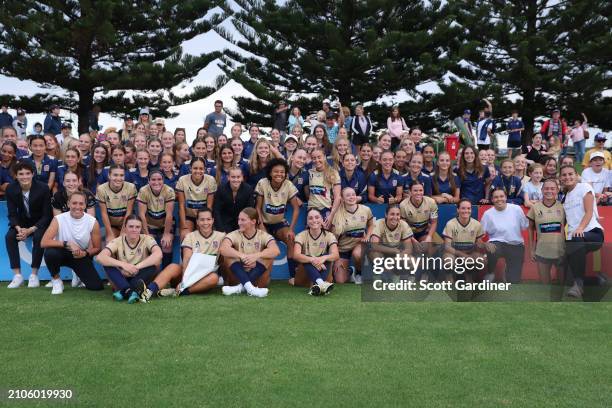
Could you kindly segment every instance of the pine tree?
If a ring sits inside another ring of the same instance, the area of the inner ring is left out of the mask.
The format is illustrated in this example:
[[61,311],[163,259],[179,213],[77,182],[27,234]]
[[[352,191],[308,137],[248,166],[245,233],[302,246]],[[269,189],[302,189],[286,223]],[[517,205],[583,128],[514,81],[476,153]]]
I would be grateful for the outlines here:
[[[450,107],[448,114],[455,115],[459,113],[461,98],[468,95],[482,97],[496,95],[494,114],[502,117],[510,114],[510,107],[520,109],[526,129],[526,135],[529,141],[535,118],[540,115],[549,115],[552,107],[559,107],[565,112],[575,113],[595,108],[604,101],[600,94],[606,89],[610,89],[610,75],[605,73],[610,71],[610,28],[609,18],[602,15],[603,10],[610,7],[608,1],[574,0],[560,1],[544,0],[519,0],[497,1],[473,0],[454,0],[448,3],[458,23],[463,29],[462,44],[457,50],[456,59],[464,61],[450,70],[462,80],[443,86],[444,94],[433,98],[436,103],[443,102]],[[516,104],[509,103],[509,97],[519,96]],[[471,97],[463,99],[468,104],[472,102]],[[576,112],[577,105],[583,107]]]
[[[147,1],[105,0],[87,1],[65,0],[56,1],[4,0],[0,6],[0,74],[35,81],[44,85],[61,87],[79,98],[75,105],[79,120],[79,132],[86,131],[88,126],[87,116],[93,105],[95,93],[122,90],[156,91],[170,88],[196,73],[218,55],[212,54],[197,57],[181,55],[181,43],[209,29],[212,23],[201,18],[215,4],[213,0],[165,0]],[[104,95],[96,100],[106,112],[128,112],[139,106],[151,105],[158,112],[165,112],[170,103],[162,91],[157,94],[129,97],[120,92],[113,95]],[[21,98],[26,105],[34,106],[47,100],[45,94],[32,98]]]
[[291,0],[281,5],[274,0],[257,1],[237,0],[244,11],[235,15],[234,23],[239,33],[248,40],[236,44],[257,57],[246,57],[228,52],[225,57],[227,75],[239,82],[260,100],[237,98],[239,111],[234,114],[234,119],[271,124],[272,104],[282,99],[289,99],[304,112],[320,110],[322,99],[333,94],[344,105],[350,106],[359,102],[372,104],[368,109],[380,113],[379,120],[386,120],[389,108],[377,109],[376,101],[379,97],[405,89],[415,97],[419,97],[414,87],[428,80],[439,78],[445,71],[444,67],[448,62],[444,51],[453,28],[444,22],[445,9],[438,0],[426,3],[414,0],[335,0],[324,2],[305,0]]

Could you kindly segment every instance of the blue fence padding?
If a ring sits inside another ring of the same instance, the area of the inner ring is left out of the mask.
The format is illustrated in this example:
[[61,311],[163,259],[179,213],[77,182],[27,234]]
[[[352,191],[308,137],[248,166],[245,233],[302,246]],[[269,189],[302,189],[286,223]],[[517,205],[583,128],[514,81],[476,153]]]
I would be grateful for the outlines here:
[[[286,258],[286,246],[279,242],[279,246],[281,253],[276,259],[274,263],[271,275],[273,279],[288,279],[289,276]],[[31,274],[31,257],[32,243],[30,239],[25,242],[19,244],[22,261],[21,265],[22,273],[26,279]],[[456,205],[439,205],[438,226],[437,230],[440,235],[444,227],[448,220],[456,216]],[[0,268],[0,281],[10,281],[13,275],[9,265],[10,265],[5,243],[0,244],[0,261],[3,267]],[[0,234],[4,237],[8,232],[8,214],[6,202],[0,202],[0,220],[4,220],[4,222],[0,221]],[[376,219],[384,218],[386,206],[382,204],[366,204],[371,208],[373,215]],[[306,206],[302,206],[295,229],[296,234],[305,229],[306,215]],[[177,234],[174,241],[173,262],[180,263],[180,242]],[[43,259],[39,273],[40,279],[45,280],[51,279]],[[67,280],[71,278],[72,274],[70,269],[66,268],[62,268],[60,274],[63,280]],[[98,271],[101,277],[105,276],[103,269],[99,264],[95,264]],[[174,217],[175,223],[178,224],[178,207],[175,205]],[[99,210],[96,206],[96,217],[103,229]],[[477,206],[473,206],[472,217],[477,218],[478,210]],[[287,215],[287,219],[290,220],[292,215],[292,207],[288,207]]]

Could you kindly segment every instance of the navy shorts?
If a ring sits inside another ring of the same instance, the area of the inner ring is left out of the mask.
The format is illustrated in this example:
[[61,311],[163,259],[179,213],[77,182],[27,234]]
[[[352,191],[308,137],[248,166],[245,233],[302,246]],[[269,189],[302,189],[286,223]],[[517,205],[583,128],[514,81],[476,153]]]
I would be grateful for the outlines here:
[[351,251],[347,251],[339,252],[340,259],[344,259],[349,260],[352,258],[352,249]]
[[273,235],[274,236],[280,229],[285,228],[290,226],[288,222],[285,220],[281,221],[283,222],[271,224],[265,223],[264,224],[269,234]]

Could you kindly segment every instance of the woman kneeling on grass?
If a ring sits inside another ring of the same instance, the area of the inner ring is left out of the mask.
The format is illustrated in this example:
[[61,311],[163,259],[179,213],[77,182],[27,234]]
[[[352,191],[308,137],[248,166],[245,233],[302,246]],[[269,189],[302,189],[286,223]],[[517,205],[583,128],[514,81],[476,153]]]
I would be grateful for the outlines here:
[[[357,203],[357,197],[355,192],[351,187],[346,187],[342,192],[342,203],[333,220],[333,231],[338,239],[340,258],[336,263],[334,269],[334,277],[336,282],[341,283],[346,283],[351,277],[356,284],[361,284],[362,280],[360,274],[362,257],[363,253],[361,243],[365,242],[369,239],[373,226],[373,216],[370,208]],[[352,258],[354,266],[349,268],[349,264]],[[349,269],[352,269],[352,273],[348,273]]]
[[[120,301],[127,298],[130,304],[137,302],[146,285],[154,279],[158,272],[157,267],[162,261],[162,252],[154,238],[149,235],[142,234],[142,221],[137,215],[133,214],[127,217],[125,228],[125,233],[107,243],[106,247],[99,253],[96,259],[104,268],[110,281],[117,290],[113,294],[114,299]],[[177,265],[172,264],[167,268],[181,268]]]
[[329,271],[332,262],[338,260],[339,255],[336,237],[330,232],[326,231],[322,228],[323,218],[320,212],[315,209],[310,209],[307,214],[307,229],[299,233],[295,238],[294,257],[295,261],[301,263],[296,271],[295,284],[300,285],[306,283],[310,283],[311,287],[308,293],[313,296],[326,295],[333,289],[332,275]]
[[228,234],[221,243],[220,253],[224,258],[224,263],[228,269],[228,280],[230,284],[237,281],[241,283],[231,286],[223,286],[222,291],[223,295],[235,295],[246,291],[250,296],[261,297],[267,296],[271,269],[274,258],[280,254],[279,248],[271,235],[257,227],[259,220],[257,212],[254,208],[248,207],[241,211],[238,217],[239,229]]
[[[496,247],[492,244],[484,243],[483,240],[485,233],[483,228],[479,221],[471,217],[472,209],[472,202],[465,198],[460,200],[457,207],[457,217],[448,221],[444,229],[443,234],[445,242],[444,255],[444,260],[456,260],[457,258],[470,259],[474,262],[463,262],[463,265],[470,264],[474,265],[469,269],[466,265],[464,272],[459,273],[455,270],[446,270],[446,280],[452,282],[459,280],[464,280],[468,282],[474,282],[474,272],[481,272],[486,264],[486,254],[482,254],[479,249],[483,248],[490,252],[494,252]],[[480,259],[480,263],[476,262]]]
[[[218,271],[210,272],[188,287],[184,286],[182,280],[185,272],[194,253],[216,256],[218,265],[219,249],[225,235],[225,233],[213,230],[214,221],[212,210],[205,208],[198,210],[197,219],[196,218],[197,229],[186,236],[182,243],[182,268],[166,268],[154,279],[140,295],[140,301],[144,303],[148,302],[156,295],[163,297],[170,296],[183,296],[198,293],[202,293],[214,288],[220,283],[222,284],[223,280]],[[165,289],[168,284],[173,287]]]

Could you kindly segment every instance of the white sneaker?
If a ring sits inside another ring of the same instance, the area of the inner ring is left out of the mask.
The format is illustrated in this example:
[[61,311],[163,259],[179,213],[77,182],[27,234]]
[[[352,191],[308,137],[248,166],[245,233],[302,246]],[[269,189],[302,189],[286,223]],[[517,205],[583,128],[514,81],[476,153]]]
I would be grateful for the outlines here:
[[84,285],[76,273],[73,270],[72,274],[71,287],[75,288],[84,287]]
[[63,281],[60,279],[53,279],[52,282],[52,290],[51,294],[54,295],[58,295],[63,293],[64,287]]
[[217,287],[221,287],[224,286],[224,280],[222,276],[218,276],[218,278]]
[[354,283],[357,285],[361,285],[362,283],[362,276],[359,274],[355,274],[353,280],[354,278]]
[[48,288],[52,288],[52,282],[51,280],[43,287]]
[[176,289],[174,288],[163,288],[165,289],[161,289],[158,293],[158,296],[163,297],[174,297],[178,295],[178,293]]
[[16,274],[10,283],[7,288],[11,289],[20,287],[23,284],[24,280],[23,275],[19,274]]
[[28,280],[28,288],[35,288],[40,287],[40,282],[38,276],[34,274],[31,274]]
[[328,295],[334,287],[334,285],[333,283],[324,281],[323,283],[318,284],[319,289],[320,287],[321,293],[321,294],[326,295]]
[[242,284],[237,284],[239,285],[231,286],[223,286],[222,289],[222,293],[227,296],[235,295],[239,294],[243,292],[244,288]]
[[248,288],[245,288],[249,296],[257,297],[262,298],[267,296],[269,291],[267,288],[261,288],[254,286],[252,286]]

